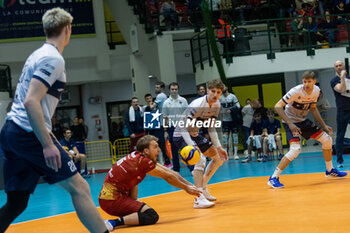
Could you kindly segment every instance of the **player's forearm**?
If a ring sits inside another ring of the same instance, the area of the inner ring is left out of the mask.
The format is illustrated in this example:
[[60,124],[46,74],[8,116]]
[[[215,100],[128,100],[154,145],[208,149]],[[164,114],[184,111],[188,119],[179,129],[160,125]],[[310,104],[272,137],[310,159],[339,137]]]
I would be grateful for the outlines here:
[[339,91],[341,92],[345,92],[346,91],[345,76],[341,75],[340,77],[341,83],[340,81]]
[[26,99],[25,104],[25,106],[31,126],[32,127],[35,134],[39,140],[43,147],[46,147],[53,144],[52,140],[47,129],[46,128],[44,117],[40,103],[40,101],[36,101],[35,99]]
[[326,125],[319,112],[317,108],[311,108],[310,110],[316,121],[320,123],[321,126],[324,130],[326,127]]
[[284,111],[283,106],[280,106],[276,104],[275,109],[277,113],[287,124],[292,123],[290,119],[288,118]]
[[166,182],[173,186],[178,188],[181,189],[185,190],[186,186],[189,185],[193,185],[187,181],[183,178],[176,172],[172,171],[172,173],[170,174],[165,178]]
[[183,128],[182,130],[181,128],[181,134],[183,138],[187,145],[195,146],[195,144],[191,138],[191,137],[187,129]]
[[212,128],[209,128],[208,131],[209,136],[211,140],[214,145],[214,146],[219,147],[221,147],[221,144],[218,137],[216,129]]

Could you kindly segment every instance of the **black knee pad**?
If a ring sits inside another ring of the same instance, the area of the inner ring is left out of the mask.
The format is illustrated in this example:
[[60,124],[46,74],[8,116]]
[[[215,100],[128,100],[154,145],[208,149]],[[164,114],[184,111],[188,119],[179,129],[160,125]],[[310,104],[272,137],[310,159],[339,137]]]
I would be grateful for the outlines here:
[[143,212],[138,212],[139,220],[139,225],[150,225],[154,224],[159,220],[159,216],[155,210],[151,208],[150,208]]

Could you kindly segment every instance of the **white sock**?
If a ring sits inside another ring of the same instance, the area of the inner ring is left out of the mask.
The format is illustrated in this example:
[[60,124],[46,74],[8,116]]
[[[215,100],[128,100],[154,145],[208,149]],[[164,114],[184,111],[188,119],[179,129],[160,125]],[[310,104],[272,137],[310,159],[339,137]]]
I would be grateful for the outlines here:
[[277,167],[274,172],[272,176],[272,178],[277,177],[279,177],[280,173],[281,175],[282,170]]
[[333,167],[331,159],[330,161],[326,161],[326,168],[329,173]]
[[238,155],[237,154],[238,148],[238,146],[234,146],[234,156]]

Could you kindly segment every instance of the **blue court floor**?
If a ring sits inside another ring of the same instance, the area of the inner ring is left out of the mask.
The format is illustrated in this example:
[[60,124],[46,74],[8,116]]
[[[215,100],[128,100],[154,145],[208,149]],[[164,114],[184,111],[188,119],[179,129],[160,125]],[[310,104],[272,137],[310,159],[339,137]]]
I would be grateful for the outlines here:
[[[27,208],[15,221],[14,223],[22,222],[66,213],[75,211],[74,210],[70,197],[63,189],[56,185],[49,185],[44,183],[38,185],[34,193],[31,197]],[[252,162],[247,164],[243,164],[235,160],[230,160],[217,170],[217,172],[209,183],[215,183],[247,177],[255,177],[266,176],[266,181],[280,161],[269,161],[264,163],[258,162]],[[283,181],[283,174],[290,174],[316,173],[325,171],[325,163],[321,152],[310,152],[300,154],[298,158],[291,163],[282,173],[281,182]],[[139,198],[166,193],[178,190],[177,188],[171,186],[160,178],[152,177],[148,175],[145,179],[139,186]],[[93,199],[97,207],[98,205],[98,196],[104,180],[106,173],[92,175],[87,181],[90,186]],[[181,167],[181,175],[188,180],[193,183],[193,179],[189,171],[186,167]],[[345,154],[344,159],[345,161],[343,170],[347,170],[350,166],[350,156]],[[2,189],[0,192],[0,207],[6,202],[6,195]],[[333,163],[336,167],[336,157],[333,156]]]

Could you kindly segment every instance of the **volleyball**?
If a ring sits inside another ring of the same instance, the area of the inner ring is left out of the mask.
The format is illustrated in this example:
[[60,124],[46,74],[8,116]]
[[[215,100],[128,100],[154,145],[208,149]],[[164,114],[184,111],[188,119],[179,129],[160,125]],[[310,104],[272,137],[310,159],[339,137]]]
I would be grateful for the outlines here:
[[193,146],[187,145],[189,146],[184,147],[180,152],[181,157],[184,164],[185,163],[187,165],[194,165],[199,161],[200,157],[200,151],[196,148]]

